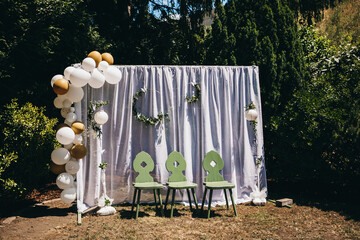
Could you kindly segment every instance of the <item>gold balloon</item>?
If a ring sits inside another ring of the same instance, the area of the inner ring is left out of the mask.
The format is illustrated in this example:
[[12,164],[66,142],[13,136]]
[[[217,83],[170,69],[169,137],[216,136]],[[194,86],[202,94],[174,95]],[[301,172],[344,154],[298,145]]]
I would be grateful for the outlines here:
[[80,159],[86,156],[87,152],[87,151],[86,147],[82,144],[77,144],[73,146],[70,150],[70,152],[71,156],[77,159]]
[[65,165],[66,164],[62,165],[58,165],[52,162],[50,164],[50,171],[56,175],[58,175],[62,173],[66,172]]
[[107,63],[110,65],[112,65],[114,63],[114,59],[112,55],[109,53],[103,53],[101,56],[103,61],[109,62]]
[[67,80],[63,79],[58,79],[54,82],[53,87],[53,89],[55,93],[59,95],[63,95],[67,93],[69,89],[69,82]]
[[87,55],[89,56],[87,57],[93,58],[96,63],[96,68],[98,65],[102,60],[102,57],[100,53],[97,51],[93,51]]
[[80,121],[76,121],[72,123],[71,128],[75,133],[76,134],[81,134],[85,129],[85,125]]

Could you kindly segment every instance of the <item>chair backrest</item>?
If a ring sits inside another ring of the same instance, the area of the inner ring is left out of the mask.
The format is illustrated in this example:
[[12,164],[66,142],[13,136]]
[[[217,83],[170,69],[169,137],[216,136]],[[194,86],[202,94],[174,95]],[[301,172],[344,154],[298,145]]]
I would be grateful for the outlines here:
[[218,153],[214,151],[209,151],[205,156],[203,162],[203,166],[204,170],[208,172],[208,174],[206,177],[205,181],[208,182],[221,181],[225,181],[220,173],[220,172],[224,167],[224,163],[222,159]]
[[187,181],[186,177],[183,175],[183,171],[185,171],[186,167],[186,162],[184,158],[181,153],[174,151],[168,157],[166,163],[166,167],[167,171],[171,172],[171,176],[169,177],[168,182],[176,182]]
[[135,158],[133,162],[133,169],[138,173],[139,173],[137,177],[135,179],[135,183],[154,182],[154,180],[152,176],[149,173],[154,170],[154,164],[153,160],[149,154],[143,151],[139,153],[138,153]]

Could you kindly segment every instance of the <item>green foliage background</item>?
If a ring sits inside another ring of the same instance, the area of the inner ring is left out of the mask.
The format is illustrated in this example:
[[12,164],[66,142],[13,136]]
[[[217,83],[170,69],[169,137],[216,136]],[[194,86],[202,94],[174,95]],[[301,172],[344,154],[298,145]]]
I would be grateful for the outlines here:
[[[59,114],[52,104],[54,97],[49,83],[52,76],[62,72],[67,66],[80,61],[92,50],[112,52],[117,64],[137,64],[258,65],[260,70],[266,162],[269,178],[314,178],[333,181],[350,182],[359,177],[359,83],[359,44],[355,34],[347,40],[336,35],[336,41],[330,41],[309,25],[323,17],[323,10],[343,1],[303,0],[292,1],[280,0],[228,0],[225,5],[222,1],[182,0],[171,0],[165,5],[160,0],[126,0],[122,1],[108,0],[2,0],[0,4],[0,86],[2,90],[0,97],[0,125],[2,132],[0,151],[0,180],[4,190],[13,187],[15,192],[23,189],[22,183],[37,183],[48,176],[46,170],[54,144],[54,132],[52,128]],[[25,162],[37,163],[33,167],[40,169],[39,179],[29,178]],[[204,16],[210,16],[211,26],[203,26]],[[25,152],[37,147],[43,150]],[[43,109],[34,106],[46,106],[47,112]],[[10,102],[14,97],[19,100]]]

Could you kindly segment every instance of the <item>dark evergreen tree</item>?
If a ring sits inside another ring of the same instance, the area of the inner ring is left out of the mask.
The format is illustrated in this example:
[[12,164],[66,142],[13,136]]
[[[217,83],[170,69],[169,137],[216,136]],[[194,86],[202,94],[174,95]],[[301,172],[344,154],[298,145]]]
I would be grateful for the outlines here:
[[236,65],[236,57],[234,56],[236,40],[233,34],[229,36],[226,24],[227,24],[227,19],[224,7],[220,0],[216,0],[215,5],[215,14],[212,26],[211,27],[211,33],[208,38],[207,41],[206,59],[205,64],[225,65]]

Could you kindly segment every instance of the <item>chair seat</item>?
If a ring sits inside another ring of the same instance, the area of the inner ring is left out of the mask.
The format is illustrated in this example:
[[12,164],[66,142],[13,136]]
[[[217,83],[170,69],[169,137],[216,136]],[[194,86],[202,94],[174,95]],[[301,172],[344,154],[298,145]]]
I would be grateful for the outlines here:
[[235,184],[231,183],[227,181],[217,181],[213,182],[205,182],[203,183],[207,188],[212,189],[224,189],[235,188]]
[[198,185],[195,183],[184,181],[180,182],[168,182],[167,184],[169,188],[176,189],[187,189],[196,188]]
[[156,182],[146,182],[144,183],[133,183],[133,185],[135,188],[142,189],[162,189],[164,186],[163,185]]

